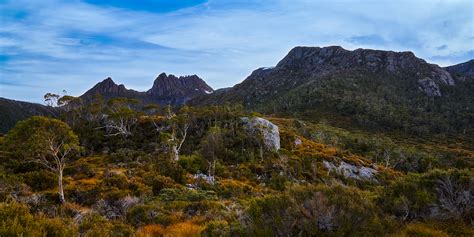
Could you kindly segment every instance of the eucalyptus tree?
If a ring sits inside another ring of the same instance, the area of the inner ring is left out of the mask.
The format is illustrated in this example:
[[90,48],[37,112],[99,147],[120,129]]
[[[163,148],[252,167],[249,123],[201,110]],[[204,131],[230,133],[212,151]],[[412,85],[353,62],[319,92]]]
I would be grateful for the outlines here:
[[66,166],[68,165],[72,158],[77,157],[73,154],[81,150],[78,137],[67,124],[57,119],[53,119],[39,116],[35,116],[26,120],[18,122],[14,128],[9,131],[4,140],[5,147],[13,154],[20,158],[25,162],[32,162],[40,164],[51,171],[57,174],[58,180],[58,192],[61,203],[65,203],[65,198],[63,188],[63,172]]

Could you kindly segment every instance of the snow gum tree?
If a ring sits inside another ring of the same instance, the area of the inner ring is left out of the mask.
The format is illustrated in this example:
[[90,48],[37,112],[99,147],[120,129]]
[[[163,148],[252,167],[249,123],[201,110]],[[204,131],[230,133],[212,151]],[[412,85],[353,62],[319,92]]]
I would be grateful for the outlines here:
[[65,202],[63,187],[63,171],[77,152],[81,150],[78,137],[67,124],[59,120],[39,116],[35,116],[26,120],[18,122],[14,128],[6,135],[4,143],[7,149],[18,158],[25,162],[32,162],[40,164],[56,174],[58,178],[58,192],[60,201],[63,203]]

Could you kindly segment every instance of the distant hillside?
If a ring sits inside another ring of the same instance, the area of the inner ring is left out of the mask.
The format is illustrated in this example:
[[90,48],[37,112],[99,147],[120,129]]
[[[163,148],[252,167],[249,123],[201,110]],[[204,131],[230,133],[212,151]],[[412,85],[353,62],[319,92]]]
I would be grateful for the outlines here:
[[466,62],[451,66],[445,67],[445,71],[446,70],[451,73],[454,77],[460,79],[460,80],[469,79],[473,79],[474,77],[474,59],[473,59]]
[[129,89],[128,89],[123,85],[117,85],[110,77],[99,83],[82,95],[80,96],[85,102],[92,100],[96,94],[100,94],[106,99],[118,97],[123,97],[137,99],[144,103],[153,103],[178,105],[183,104],[187,101],[197,96],[212,93],[214,90],[208,85],[202,79],[195,75],[177,77],[173,75],[168,75],[162,72],[155,80],[151,89],[145,92],[141,92]]
[[15,123],[26,118],[37,115],[47,116],[49,115],[54,116],[56,112],[55,113],[54,109],[40,104],[24,102],[6,99],[0,97],[0,133],[6,133],[11,128],[15,125]]
[[399,52],[363,49],[351,51],[338,46],[322,47],[295,47],[275,67],[257,69],[241,83],[223,92],[194,99],[193,104],[208,104],[230,102],[242,103],[248,108],[257,110],[261,112],[294,116],[315,121],[324,120],[346,126],[353,126],[381,130],[391,129],[422,134],[434,132],[472,132],[473,97],[474,89],[473,80],[460,80],[457,76],[453,78],[447,70],[456,70],[461,67],[453,66],[446,70],[436,65],[427,63],[410,52]]

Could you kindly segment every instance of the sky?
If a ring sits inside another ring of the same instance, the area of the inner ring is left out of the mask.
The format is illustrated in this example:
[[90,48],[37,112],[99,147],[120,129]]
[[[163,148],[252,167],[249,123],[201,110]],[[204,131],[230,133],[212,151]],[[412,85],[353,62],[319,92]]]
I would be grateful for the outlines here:
[[232,86],[242,81],[255,69],[274,65],[286,55],[290,49],[296,46],[322,46],[339,45],[347,49],[367,48],[400,51],[410,51],[429,62],[445,66],[460,63],[474,58],[474,1],[406,0],[372,0],[360,1],[338,0],[255,0],[127,0],[117,1],[95,0],[0,0],[0,97],[41,103],[43,95],[48,92],[61,94],[64,89],[71,95],[79,96],[104,78],[112,77],[117,84],[125,84],[127,88],[143,91],[150,89],[154,79],[162,72],[179,76],[197,74],[215,89]]

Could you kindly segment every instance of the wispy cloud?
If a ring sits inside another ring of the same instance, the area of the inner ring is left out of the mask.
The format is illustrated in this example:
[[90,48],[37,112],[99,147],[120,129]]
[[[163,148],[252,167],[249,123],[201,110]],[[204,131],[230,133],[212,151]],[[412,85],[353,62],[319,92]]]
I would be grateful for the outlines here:
[[145,1],[150,5],[137,5],[132,1],[121,1],[120,5],[111,5],[107,0],[68,1],[50,0],[36,1],[14,0],[0,4],[0,50],[0,96],[31,101],[39,101],[44,93],[49,91],[58,92],[64,89],[75,95],[79,95],[100,80],[109,76],[131,88],[144,90],[150,87],[155,76],[163,71],[175,74],[198,74],[216,88],[231,86],[242,80],[254,69],[275,64],[295,45],[321,46],[338,45],[351,49],[362,47],[404,51],[410,50],[431,62],[444,65],[456,63],[472,58],[474,21],[472,11],[473,5],[471,1],[367,1],[362,3],[354,1],[265,0],[261,1],[234,0],[180,1],[181,5],[166,5],[166,1]]

